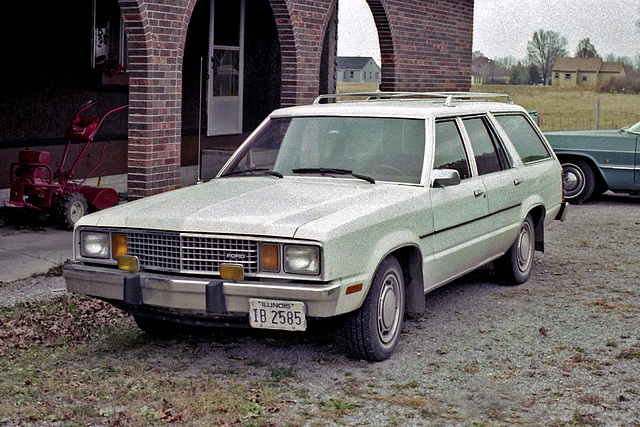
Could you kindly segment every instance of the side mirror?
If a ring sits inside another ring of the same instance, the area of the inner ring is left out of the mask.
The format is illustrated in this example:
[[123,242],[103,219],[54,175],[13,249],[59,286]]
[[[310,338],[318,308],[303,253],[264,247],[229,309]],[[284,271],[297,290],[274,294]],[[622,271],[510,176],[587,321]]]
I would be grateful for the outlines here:
[[434,169],[432,172],[432,187],[439,187],[454,186],[460,184],[461,180],[460,176],[458,171],[453,169]]

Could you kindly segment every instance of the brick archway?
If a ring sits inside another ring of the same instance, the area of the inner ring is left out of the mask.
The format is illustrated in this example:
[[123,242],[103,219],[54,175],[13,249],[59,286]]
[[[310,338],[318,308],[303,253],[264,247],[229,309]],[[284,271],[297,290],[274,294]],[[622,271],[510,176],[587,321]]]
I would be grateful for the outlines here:
[[366,0],[371,10],[377,30],[380,48],[381,58],[381,79],[380,90],[385,91],[391,91],[395,90],[395,57],[393,39],[386,10],[382,0]]
[[128,37],[130,86],[129,91],[128,170],[128,199],[135,199],[171,190],[180,187],[181,104],[182,86],[182,64],[187,30],[196,0],[161,0],[152,2],[141,0],[118,0]]
[[290,1],[284,0],[270,0],[271,5],[279,37],[281,52],[281,59],[282,63],[281,72],[282,87],[281,92],[281,104],[283,107],[296,105],[297,101],[297,51],[294,32],[292,24],[290,8]]

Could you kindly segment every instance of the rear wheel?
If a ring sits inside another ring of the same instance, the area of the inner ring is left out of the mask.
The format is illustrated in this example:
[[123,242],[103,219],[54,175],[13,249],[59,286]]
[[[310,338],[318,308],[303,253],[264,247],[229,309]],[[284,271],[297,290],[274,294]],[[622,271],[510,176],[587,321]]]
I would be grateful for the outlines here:
[[577,159],[570,160],[562,164],[563,170],[564,196],[565,200],[573,204],[580,204],[586,201],[593,195],[596,188],[596,178],[592,167],[586,162],[582,160]]
[[400,265],[395,257],[389,256],[381,264],[375,274],[371,288],[362,306],[348,317],[345,322],[345,333],[349,350],[354,356],[371,361],[379,361],[387,359],[394,351],[399,339],[403,321],[405,298],[404,279]]
[[84,196],[77,192],[71,192],[60,197],[56,207],[56,216],[61,228],[68,230],[73,229],[74,225],[82,216],[86,215],[88,208],[87,202]]
[[535,229],[532,217],[529,213],[521,226],[516,240],[507,252],[500,258],[494,262],[494,267],[496,274],[505,285],[518,285],[526,282],[529,278],[533,267],[535,244]]

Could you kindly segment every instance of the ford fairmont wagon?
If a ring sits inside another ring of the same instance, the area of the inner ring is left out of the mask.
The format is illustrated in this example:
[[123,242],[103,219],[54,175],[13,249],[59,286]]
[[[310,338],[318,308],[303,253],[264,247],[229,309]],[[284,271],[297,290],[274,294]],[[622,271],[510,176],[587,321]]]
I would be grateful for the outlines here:
[[311,105],[276,110],[249,136],[212,181],[121,205],[81,218],[74,230],[74,261],[63,269],[68,290],[102,299],[132,314],[141,329],[154,335],[172,328],[213,323],[244,324],[256,328],[305,331],[308,319],[341,316],[345,323],[344,338],[353,356],[377,362],[391,356],[398,342],[405,312],[424,312],[426,293],[488,263],[494,263],[497,278],[509,286],[525,282],[531,274],[535,250],[544,250],[544,228],[564,213],[561,166],[547,142],[524,109],[489,94],[449,93],[373,93],[361,102],[343,94],[347,101],[335,102],[334,96],[321,96]]

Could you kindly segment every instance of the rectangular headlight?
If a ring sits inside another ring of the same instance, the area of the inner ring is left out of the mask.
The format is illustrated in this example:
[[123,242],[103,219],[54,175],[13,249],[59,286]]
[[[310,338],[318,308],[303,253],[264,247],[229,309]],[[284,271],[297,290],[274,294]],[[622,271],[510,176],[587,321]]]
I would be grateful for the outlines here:
[[314,246],[294,245],[284,245],[284,268],[285,272],[293,274],[314,275],[320,275],[320,252],[319,247]]
[[108,233],[88,231],[82,231],[80,234],[80,253],[82,257],[107,259],[109,256],[110,237]]

